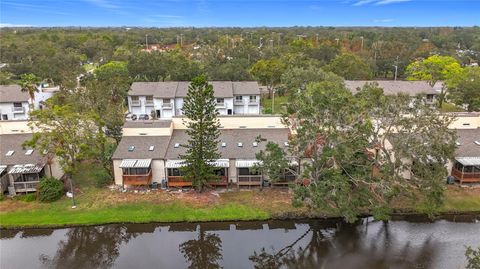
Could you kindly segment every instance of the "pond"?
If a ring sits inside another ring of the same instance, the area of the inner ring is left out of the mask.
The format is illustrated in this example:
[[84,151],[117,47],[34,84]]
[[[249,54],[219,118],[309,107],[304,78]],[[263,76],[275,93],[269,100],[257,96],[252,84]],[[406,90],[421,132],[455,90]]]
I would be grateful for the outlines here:
[[456,216],[431,222],[421,217],[393,220],[387,223],[365,218],[354,224],[348,224],[339,220],[274,221],[254,222],[238,222],[163,224],[123,224],[55,229],[2,230],[0,241],[0,268],[308,268],[369,268],[373,269],[390,268],[462,268],[466,266],[465,246],[480,246],[480,216],[460,217]]

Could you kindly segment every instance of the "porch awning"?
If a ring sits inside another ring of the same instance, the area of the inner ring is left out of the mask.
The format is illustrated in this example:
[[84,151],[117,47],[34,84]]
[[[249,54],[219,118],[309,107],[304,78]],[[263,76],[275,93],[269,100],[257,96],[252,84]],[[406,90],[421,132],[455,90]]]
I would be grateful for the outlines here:
[[45,164],[25,164],[21,165],[14,165],[10,170],[8,173],[11,174],[25,174],[38,173],[43,169],[44,165]]
[[247,168],[254,167],[256,163],[257,164],[261,164],[261,161],[259,161],[254,159],[252,160],[236,160],[235,164],[237,168]]
[[479,166],[480,164],[480,157],[457,157],[456,160],[464,166]]
[[122,168],[149,168],[151,164],[152,160],[153,159],[123,159],[119,167]]
[[185,166],[184,160],[167,160],[166,163],[165,167],[168,168],[179,168]]
[[[184,160],[167,160],[166,163],[165,167],[168,168],[179,168],[185,166]],[[229,166],[229,159],[218,159],[211,162],[211,164],[212,166],[222,168],[228,168]]]
[[214,167],[223,168],[228,168],[229,166],[229,159],[218,159],[214,161],[210,164],[213,165]]
[[7,166],[5,165],[0,165],[0,175],[6,170]]

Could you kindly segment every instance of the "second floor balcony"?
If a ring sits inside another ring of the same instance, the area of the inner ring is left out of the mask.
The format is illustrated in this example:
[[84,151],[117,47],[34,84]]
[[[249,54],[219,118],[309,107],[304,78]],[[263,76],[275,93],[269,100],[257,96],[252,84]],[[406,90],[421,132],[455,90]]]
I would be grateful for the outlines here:
[[22,105],[22,107],[13,107],[12,110],[13,113],[25,113],[25,109]]
[[173,106],[172,103],[162,103],[162,108],[165,109],[172,109]]
[[131,106],[141,106],[141,104],[140,100],[131,100]]

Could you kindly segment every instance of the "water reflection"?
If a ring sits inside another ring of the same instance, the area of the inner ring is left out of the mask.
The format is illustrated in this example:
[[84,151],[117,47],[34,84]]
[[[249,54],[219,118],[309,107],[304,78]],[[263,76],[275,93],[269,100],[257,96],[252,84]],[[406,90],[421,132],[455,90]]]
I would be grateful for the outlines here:
[[[385,223],[364,219],[351,225],[340,221],[284,221],[221,223],[148,224],[112,225],[64,229],[0,230],[0,268],[136,268],[254,268],[261,269],[300,268],[369,268],[373,269],[394,268],[461,268],[465,266],[464,245],[477,245],[480,240],[480,223],[440,221],[427,223],[416,220],[398,220]],[[462,221],[472,221],[462,217]]]
[[196,239],[189,240],[180,244],[179,249],[189,264],[188,269],[195,269],[200,268],[213,269],[220,268],[219,262],[222,258],[222,242],[220,238],[217,234],[213,233],[209,233],[205,231],[203,225],[199,225],[197,231],[198,234]]
[[49,268],[111,268],[119,255],[119,246],[123,243],[127,243],[130,239],[135,237],[138,233],[127,232],[127,228],[117,225],[109,225],[107,226],[86,227],[70,228],[66,235],[67,239],[59,241],[57,253],[52,257],[44,254],[40,255],[40,260],[42,264]]

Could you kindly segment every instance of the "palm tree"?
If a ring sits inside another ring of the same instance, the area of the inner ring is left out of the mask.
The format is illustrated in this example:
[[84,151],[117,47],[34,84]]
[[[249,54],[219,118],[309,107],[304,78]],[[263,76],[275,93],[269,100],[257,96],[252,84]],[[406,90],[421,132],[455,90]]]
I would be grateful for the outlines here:
[[35,93],[38,92],[37,84],[41,81],[40,80],[36,75],[29,73],[25,74],[22,74],[20,78],[21,78],[20,83],[22,93],[23,92],[28,92],[29,96],[30,95],[31,102],[32,107],[34,102],[35,97]]

